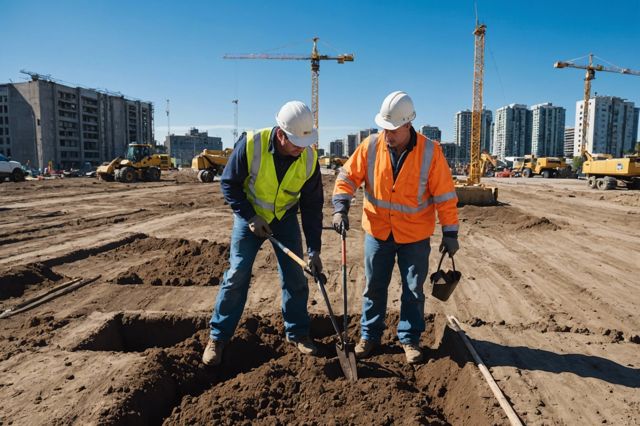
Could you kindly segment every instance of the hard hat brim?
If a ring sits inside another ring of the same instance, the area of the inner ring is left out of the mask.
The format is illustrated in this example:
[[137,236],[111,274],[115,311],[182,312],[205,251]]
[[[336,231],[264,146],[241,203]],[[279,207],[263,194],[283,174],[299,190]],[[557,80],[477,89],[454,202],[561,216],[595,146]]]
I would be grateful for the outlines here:
[[406,123],[402,123],[398,125],[396,125],[390,121],[385,120],[381,115],[379,112],[375,117],[375,121],[378,126],[386,130],[395,130],[402,126],[402,125]]
[[309,135],[299,137],[282,129],[284,131],[291,143],[298,147],[303,148],[310,146],[318,141],[318,134],[317,129],[314,128]]

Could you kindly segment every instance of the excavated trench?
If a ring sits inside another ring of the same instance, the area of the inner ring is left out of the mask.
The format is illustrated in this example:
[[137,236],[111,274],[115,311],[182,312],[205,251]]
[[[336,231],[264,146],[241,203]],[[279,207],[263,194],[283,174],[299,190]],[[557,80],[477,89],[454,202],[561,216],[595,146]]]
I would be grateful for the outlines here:
[[[206,367],[201,362],[201,354],[208,338],[207,317],[189,317],[175,313],[124,312],[115,314],[87,333],[72,350],[93,351],[136,352],[145,359],[138,371],[121,386],[111,386],[104,393],[120,392],[121,397],[99,413],[98,423],[114,425],[137,424],[328,424],[506,424],[506,419],[495,405],[488,388],[477,372],[456,334],[435,317],[428,317],[428,340],[422,341],[428,361],[417,366],[406,365],[401,347],[390,330],[385,333],[381,347],[368,360],[358,361],[359,380],[352,384],[345,380],[337,361],[331,324],[327,316],[312,316],[311,334],[320,347],[319,356],[304,356],[284,340],[282,319],[279,314],[268,316],[244,315],[233,339],[225,347],[222,364],[217,367]],[[356,320],[352,318],[349,333],[356,338]],[[388,323],[395,326],[398,314],[390,316]]]

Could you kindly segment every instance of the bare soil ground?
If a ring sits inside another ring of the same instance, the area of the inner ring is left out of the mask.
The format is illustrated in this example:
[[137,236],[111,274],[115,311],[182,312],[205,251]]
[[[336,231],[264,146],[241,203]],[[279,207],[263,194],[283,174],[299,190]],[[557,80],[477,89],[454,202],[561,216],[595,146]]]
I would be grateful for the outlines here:
[[[464,278],[447,303],[427,297],[427,330],[421,342],[429,359],[416,367],[407,366],[394,332],[398,319],[400,288],[396,271],[390,288],[387,330],[380,350],[358,366],[361,379],[353,385],[343,379],[335,356],[333,332],[321,297],[312,282],[309,307],[313,315],[312,333],[323,349],[318,357],[304,357],[284,341],[278,275],[273,248],[266,243],[257,256],[245,314],[219,368],[205,368],[200,361],[214,299],[227,262],[232,216],[216,184],[200,184],[188,173],[170,173],[157,183],[124,184],[78,179],[0,184],[0,313],[72,279],[101,276],[94,282],[34,309],[0,320],[0,424],[318,424],[509,424],[457,335],[446,326],[446,315],[456,315],[522,421],[528,424],[639,424],[640,414],[640,191],[619,190],[603,192],[588,189],[585,181],[530,179],[486,179],[500,189],[500,207],[461,207],[461,250],[455,258]],[[352,210],[347,252],[348,260],[350,335],[356,340],[364,279],[360,193]],[[323,235],[323,260],[329,280],[327,288],[337,314],[342,314],[339,236],[328,229]],[[325,175],[325,218],[328,227],[333,176]],[[441,237],[435,233],[429,269],[436,268],[435,251]]]

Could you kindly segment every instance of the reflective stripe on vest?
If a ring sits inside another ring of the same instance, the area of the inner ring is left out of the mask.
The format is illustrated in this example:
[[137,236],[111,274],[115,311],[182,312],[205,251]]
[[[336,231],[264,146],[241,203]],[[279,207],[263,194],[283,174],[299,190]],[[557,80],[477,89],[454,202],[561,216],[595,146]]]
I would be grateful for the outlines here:
[[367,150],[367,164],[368,184],[365,190],[365,198],[375,206],[379,207],[411,214],[418,213],[434,203],[438,203],[452,198],[456,196],[455,192],[441,195],[437,197],[431,197],[421,202],[427,189],[429,170],[433,156],[434,144],[430,139],[426,138],[421,165],[418,192],[416,201],[417,207],[412,207],[397,203],[392,203],[388,201],[375,198],[374,194],[375,182],[375,167],[377,152],[378,134],[371,134]]
[[[273,162],[261,170],[264,161],[272,161],[272,156],[268,151],[272,129],[268,128],[247,134],[247,154],[252,154],[247,156],[249,169],[249,175],[245,181],[244,188],[248,199],[258,214],[270,222],[274,217],[281,218],[287,210],[297,204],[300,196],[300,190],[304,184],[314,174],[317,157],[316,152],[310,148],[306,148],[300,155],[304,162],[295,160],[290,166],[279,184]],[[258,197],[259,193],[268,195],[268,199]],[[299,177],[304,172],[304,179]]]

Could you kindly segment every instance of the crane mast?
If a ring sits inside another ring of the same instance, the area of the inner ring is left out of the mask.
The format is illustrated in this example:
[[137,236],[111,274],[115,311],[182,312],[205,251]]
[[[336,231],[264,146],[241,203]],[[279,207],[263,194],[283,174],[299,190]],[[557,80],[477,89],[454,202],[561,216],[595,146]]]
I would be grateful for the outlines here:
[[482,172],[481,168],[480,151],[482,127],[483,91],[484,59],[484,52],[486,25],[482,24],[477,24],[473,33],[475,37],[474,66],[473,89],[472,117],[470,150],[470,164],[468,180],[469,185],[479,184]]

